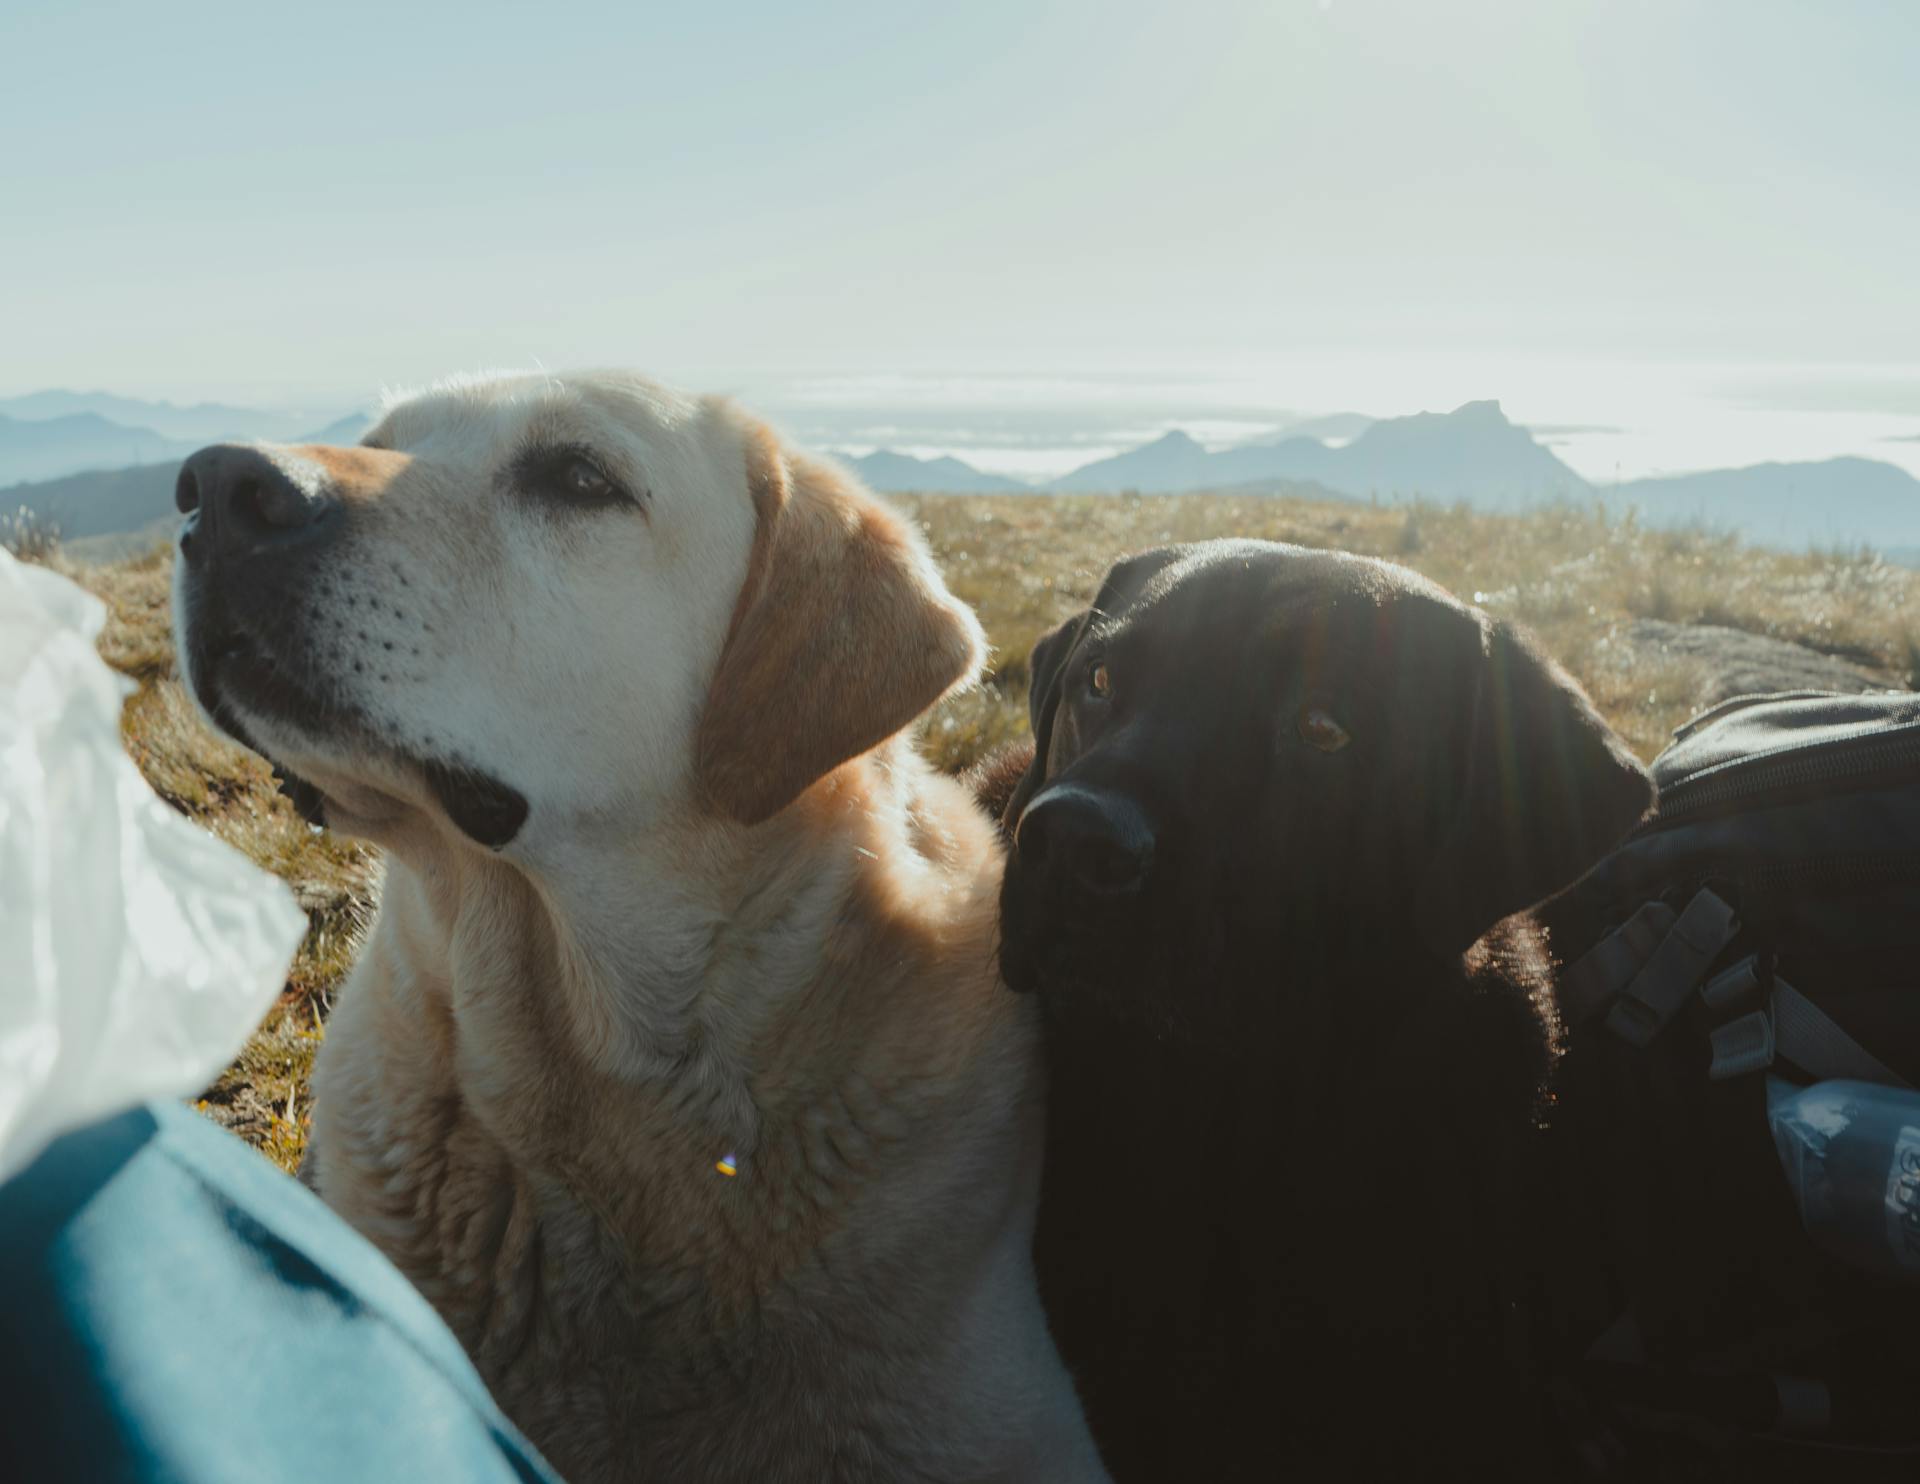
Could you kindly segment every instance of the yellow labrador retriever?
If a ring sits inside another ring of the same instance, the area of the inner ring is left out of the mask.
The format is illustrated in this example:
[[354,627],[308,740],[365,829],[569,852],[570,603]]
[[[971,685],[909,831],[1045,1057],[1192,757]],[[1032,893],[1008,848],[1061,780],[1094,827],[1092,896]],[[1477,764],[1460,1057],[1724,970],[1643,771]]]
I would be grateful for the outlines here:
[[461,1338],[503,1405],[573,1480],[1066,1480],[1104,1477],[1039,1307],[1031,1264],[1042,1102],[1033,1016],[997,982],[993,938],[1001,862],[993,828],[956,783],[933,774],[901,732],[977,666],[982,636],[908,527],[836,469],[798,455],[726,402],[688,399],[627,374],[452,383],[393,404],[361,448],[210,447],[183,465],[176,615],[184,674],[213,721],[275,762],[299,806],[391,852],[381,912],[318,1059],[311,1164],[319,1192],[421,1286]]

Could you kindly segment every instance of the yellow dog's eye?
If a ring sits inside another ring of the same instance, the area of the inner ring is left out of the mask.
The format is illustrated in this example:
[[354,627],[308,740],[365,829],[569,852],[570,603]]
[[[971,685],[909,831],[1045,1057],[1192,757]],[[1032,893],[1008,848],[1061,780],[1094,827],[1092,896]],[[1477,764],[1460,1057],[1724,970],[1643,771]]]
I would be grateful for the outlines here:
[[590,449],[571,446],[558,447],[535,445],[518,454],[507,472],[512,485],[526,498],[546,502],[550,508],[579,511],[601,509],[626,502],[645,510],[643,502],[602,464]]
[[605,500],[611,498],[614,492],[611,481],[600,469],[584,458],[573,458],[565,469],[565,482],[570,493],[583,500]]
[[1298,719],[1297,727],[1300,738],[1308,744],[1324,752],[1338,752],[1352,740],[1346,729],[1325,709],[1311,706],[1302,710]]
[[1088,674],[1088,687],[1097,698],[1106,699],[1111,695],[1111,678],[1107,665],[1103,662],[1096,661],[1090,667]]

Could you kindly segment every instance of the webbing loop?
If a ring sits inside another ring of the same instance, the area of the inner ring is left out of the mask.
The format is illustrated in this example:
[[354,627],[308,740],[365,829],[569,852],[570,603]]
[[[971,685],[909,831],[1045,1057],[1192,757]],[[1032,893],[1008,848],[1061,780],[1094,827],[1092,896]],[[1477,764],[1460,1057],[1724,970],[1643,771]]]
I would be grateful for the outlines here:
[[1739,928],[1733,908],[1708,888],[1702,888],[1691,900],[1655,951],[1611,1008],[1606,1023],[1609,1030],[1636,1047],[1646,1047],[1668,1023]]

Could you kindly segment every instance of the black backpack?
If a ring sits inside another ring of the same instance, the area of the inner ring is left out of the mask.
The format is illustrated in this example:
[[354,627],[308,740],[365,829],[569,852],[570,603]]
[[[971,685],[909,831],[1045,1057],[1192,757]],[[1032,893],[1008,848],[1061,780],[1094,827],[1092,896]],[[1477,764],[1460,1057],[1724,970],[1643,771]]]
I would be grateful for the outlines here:
[[1766,1082],[1841,1079],[1920,1087],[1920,695],[1792,692],[1734,699],[1688,722],[1654,764],[1657,810],[1619,849],[1541,913],[1564,965],[1558,996],[1567,1040],[1557,1094],[1610,1285],[1615,1322],[1585,1349],[1571,1386],[1592,1417],[1585,1457],[1595,1477],[1920,1478],[1920,1284],[1877,1278],[1826,1256],[1806,1235],[1768,1128]]

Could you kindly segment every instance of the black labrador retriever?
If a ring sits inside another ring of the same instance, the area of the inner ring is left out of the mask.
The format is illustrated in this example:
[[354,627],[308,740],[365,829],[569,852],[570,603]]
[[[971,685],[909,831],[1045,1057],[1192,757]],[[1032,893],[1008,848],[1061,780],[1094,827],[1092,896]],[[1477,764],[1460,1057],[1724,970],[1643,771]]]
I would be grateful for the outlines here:
[[[975,780],[985,799],[999,790],[1013,845],[1002,894],[1002,965],[1009,985],[1042,998],[1051,1070],[1048,1150],[1035,1253],[1050,1319],[1116,1480],[1274,1479],[1289,1464],[1304,1477],[1533,1474],[1540,1457],[1515,1377],[1528,1369],[1520,1316],[1586,1239],[1569,1182],[1553,1165],[1548,1108],[1556,1032],[1541,930],[1518,912],[1570,883],[1636,823],[1652,802],[1649,777],[1565,674],[1514,632],[1413,573],[1376,560],[1256,541],[1222,541],[1150,551],[1114,566],[1091,606],[1039,642],[1031,666],[1032,751]],[[1606,1313],[1610,1296],[1553,1295]]]

